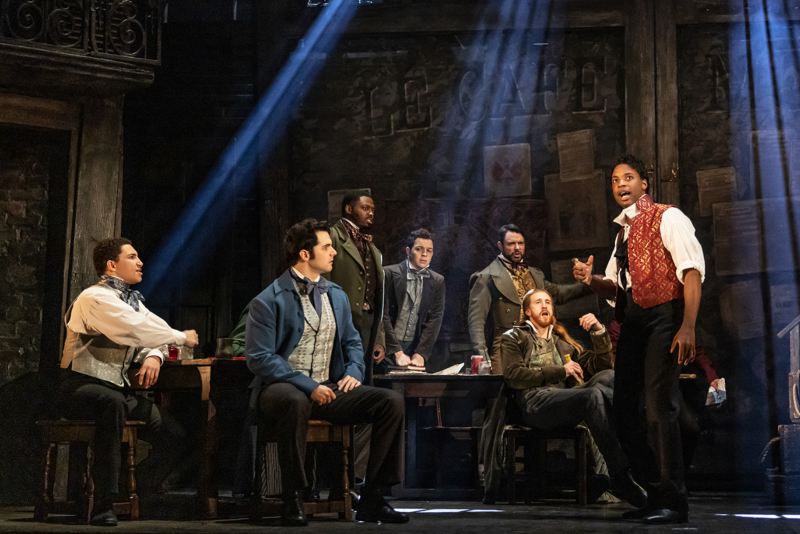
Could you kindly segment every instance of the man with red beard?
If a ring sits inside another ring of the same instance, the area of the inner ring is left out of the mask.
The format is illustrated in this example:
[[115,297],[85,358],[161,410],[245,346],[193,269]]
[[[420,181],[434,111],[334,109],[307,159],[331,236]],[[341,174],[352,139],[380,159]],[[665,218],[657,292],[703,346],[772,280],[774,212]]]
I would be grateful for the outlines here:
[[[654,203],[646,193],[648,184],[644,162],[626,153],[620,157],[612,174],[612,187],[615,199],[624,211],[614,220],[621,226],[613,253],[603,277],[592,275],[593,256],[585,264],[574,259],[574,277],[605,297],[615,306],[615,318],[622,323],[616,357],[614,395],[614,418],[619,438],[637,476],[650,483],[648,506],[622,514],[625,519],[642,519],[647,523],[682,523],[688,521],[688,498],[685,486],[679,427],[680,397],[678,382],[681,365],[695,359],[695,326],[705,268],[703,252],[690,220],[676,207]],[[646,409],[646,426],[638,414],[642,395]]]
[[580,284],[555,284],[545,280],[543,272],[539,269],[528,265],[525,261],[525,238],[522,228],[514,224],[507,224],[499,228],[497,246],[500,253],[483,271],[474,273],[470,278],[470,291],[468,313],[468,324],[473,353],[482,355],[485,360],[491,360],[491,374],[503,374],[499,350],[499,340],[501,335],[509,329],[525,322],[522,304],[522,299],[527,292],[533,289],[546,289],[554,298],[556,304],[562,304],[570,300],[581,296],[589,291]]
[[614,380],[611,345],[607,331],[591,313],[580,318],[580,325],[591,333],[594,351],[587,351],[555,321],[553,297],[545,290],[531,290],[524,296],[523,307],[527,320],[523,325],[514,327],[502,335],[500,341],[500,353],[506,385],[514,390],[513,397],[522,414],[522,422],[527,426],[544,429],[576,425],[584,421],[606,462],[611,479],[611,493],[640,508],[647,503],[647,494],[632,478],[630,468],[609,420]]

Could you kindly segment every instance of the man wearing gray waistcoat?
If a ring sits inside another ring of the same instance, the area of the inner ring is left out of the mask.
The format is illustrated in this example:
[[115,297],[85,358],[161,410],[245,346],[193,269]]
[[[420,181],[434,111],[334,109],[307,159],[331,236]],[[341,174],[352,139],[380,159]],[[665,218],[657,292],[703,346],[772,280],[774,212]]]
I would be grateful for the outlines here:
[[385,267],[385,299],[383,320],[386,344],[386,352],[385,359],[377,364],[381,372],[386,373],[389,365],[398,366],[425,366],[439,334],[445,309],[445,282],[442,276],[429,268],[433,253],[433,237],[429,231],[421,228],[412,232],[408,237],[406,251],[407,259],[403,262]]
[[66,419],[95,421],[94,463],[95,503],[90,523],[101,526],[113,526],[118,523],[113,508],[114,495],[118,492],[123,428],[127,419],[144,421],[150,430],[157,430],[162,422],[157,408],[145,398],[130,394],[128,372],[131,363],[142,363],[137,375],[139,383],[147,389],[156,382],[169,344],[193,347],[199,343],[195,330],[177,331],[145,307],[142,295],[129,287],[142,281],[142,262],[128,239],[112,238],[98,242],[93,253],[93,262],[100,280],[80,294],[69,308],[65,318],[67,333],[61,365],[65,373],[59,389],[59,410]]

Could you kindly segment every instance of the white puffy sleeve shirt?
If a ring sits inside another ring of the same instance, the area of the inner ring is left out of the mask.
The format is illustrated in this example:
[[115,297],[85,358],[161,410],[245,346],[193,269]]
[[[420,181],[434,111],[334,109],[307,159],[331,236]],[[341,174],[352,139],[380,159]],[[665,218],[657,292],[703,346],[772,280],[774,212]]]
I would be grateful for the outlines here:
[[176,345],[184,345],[186,341],[185,333],[173,329],[162,319],[148,310],[143,303],[140,303],[138,312],[119,298],[114,290],[98,286],[92,286],[81,293],[74,303],[69,321],[67,325],[70,330],[80,334],[94,335],[103,334],[115,343],[128,346],[150,348],[144,352],[144,357],[157,356],[163,361],[165,356],[160,348],[152,348],[171,344]]
[[[702,248],[696,237],[694,226],[686,215],[677,208],[669,208],[663,214],[660,229],[661,237],[665,247],[670,253],[676,268],[676,276],[680,282],[684,284],[684,274],[687,270],[694,269],[698,270],[701,276],[701,283],[705,277],[705,262]],[[612,281],[624,290],[630,287],[629,272],[624,272],[621,280],[617,279],[616,243],[605,271],[605,279]],[[633,219],[639,212],[638,206],[634,204],[625,209],[614,221],[622,226],[624,231],[624,240],[627,241],[630,229],[626,217]],[[613,307],[614,301],[608,301]]]

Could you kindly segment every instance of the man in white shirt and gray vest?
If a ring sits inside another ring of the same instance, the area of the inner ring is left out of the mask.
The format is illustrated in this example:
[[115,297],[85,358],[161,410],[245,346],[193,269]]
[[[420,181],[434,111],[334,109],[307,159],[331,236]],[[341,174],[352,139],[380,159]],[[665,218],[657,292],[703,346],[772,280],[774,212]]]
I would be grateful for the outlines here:
[[362,385],[365,366],[361,337],[353,324],[350,304],[344,289],[320,276],[331,271],[335,254],[327,223],[308,219],[291,226],[284,239],[283,251],[290,268],[251,302],[245,330],[245,351],[248,367],[256,377],[251,386],[254,390],[254,402],[259,418],[273,432],[277,442],[284,496],[283,525],[307,526],[300,493],[307,485],[304,463],[308,420],[320,419],[339,424],[373,424],[364,490],[358,505],[357,521],[405,523],[409,517],[394,510],[382,497],[384,489],[400,481],[404,404],[400,395],[391,390]]
[[114,495],[118,492],[123,427],[127,419],[144,421],[155,431],[161,422],[157,408],[143,397],[132,395],[126,386],[130,386],[127,374],[131,363],[142,363],[137,376],[140,384],[149,389],[156,381],[169,344],[193,347],[199,343],[195,330],[177,331],[145,307],[141,294],[130,287],[142,280],[142,262],[128,239],[112,238],[98,242],[93,253],[93,263],[100,279],[98,283],[84,290],[71,305],[65,317],[67,335],[60,367],[68,371],[59,388],[59,408],[64,418],[78,420],[94,420],[96,424],[93,474],[95,485],[95,504],[90,522],[95,525],[112,526],[118,523],[112,507]]

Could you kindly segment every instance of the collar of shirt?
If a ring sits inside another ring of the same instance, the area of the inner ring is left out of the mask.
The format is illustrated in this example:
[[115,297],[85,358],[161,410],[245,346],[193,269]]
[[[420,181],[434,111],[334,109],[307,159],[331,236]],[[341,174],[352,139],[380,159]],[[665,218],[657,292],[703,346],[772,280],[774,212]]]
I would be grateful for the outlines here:
[[343,216],[341,220],[342,220],[349,224],[354,228],[357,230],[360,230],[360,228],[354,223],[348,219],[344,217]]
[[408,271],[412,271],[419,274],[423,274],[428,272],[428,267],[426,267],[421,269],[413,266],[408,258],[406,261],[407,265],[407,269]]
[[614,219],[614,222],[622,226],[627,226],[627,219],[633,219],[640,211],[636,202],[623,210],[618,217]]
[[[301,273],[296,269],[292,266],[291,268],[292,270],[301,280],[307,278],[306,276]],[[314,282],[318,282],[320,278],[320,275],[317,275],[316,279],[311,281]]]
[[530,320],[526,320],[526,322],[531,328],[535,335],[535,336],[539,337],[543,337],[543,339],[548,340],[549,340],[552,334],[553,329],[553,325],[550,325],[548,328],[545,336],[540,336],[538,333],[537,327]]

